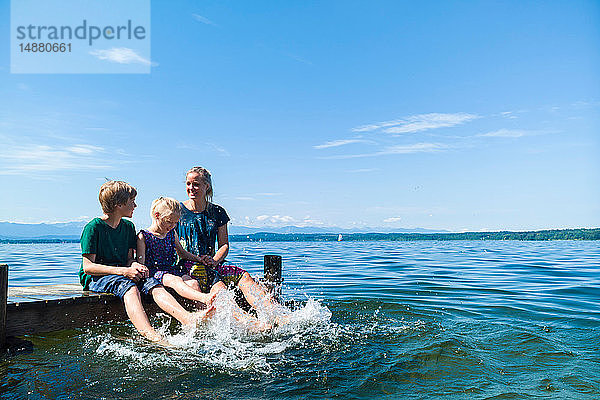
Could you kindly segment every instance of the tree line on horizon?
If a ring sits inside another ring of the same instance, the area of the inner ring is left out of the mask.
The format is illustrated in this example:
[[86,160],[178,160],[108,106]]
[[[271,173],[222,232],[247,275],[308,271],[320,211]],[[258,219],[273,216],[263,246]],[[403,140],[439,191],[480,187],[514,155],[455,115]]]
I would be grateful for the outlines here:
[[[342,241],[409,241],[432,240],[446,241],[459,240],[509,240],[532,241],[567,240],[600,240],[600,228],[589,229],[581,228],[579,229],[563,229],[515,232],[511,231],[485,232],[441,233],[351,233],[342,235]],[[339,234],[287,234],[265,233],[258,233],[249,235],[232,235],[230,241],[338,241]]]
[[[443,233],[349,233],[342,236],[342,241],[410,241],[433,240],[442,241],[465,240],[510,240],[533,241],[568,240],[600,240],[600,228],[581,228],[577,229],[561,229],[517,232],[511,231],[483,232]],[[338,241],[339,235],[334,233],[296,234],[266,233],[256,233],[245,235],[230,235],[230,241],[235,242],[264,241]],[[78,243],[80,239],[58,239],[0,239],[0,243]]]

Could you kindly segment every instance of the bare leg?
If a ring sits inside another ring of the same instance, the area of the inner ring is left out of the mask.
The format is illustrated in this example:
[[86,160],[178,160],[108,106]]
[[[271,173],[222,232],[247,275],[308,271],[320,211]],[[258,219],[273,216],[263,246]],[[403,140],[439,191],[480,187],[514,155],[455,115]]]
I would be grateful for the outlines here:
[[183,275],[182,278],[185,284],[191,287],[196,290],[201,291],[201,289],[198,281],[194,278],[188,275]]
[[123,298],[126,312],[129,318],[139,333],[150,341],[157,342],[164,340],[162,336],[154,330],[150,323],[147,315],[143,307],[139,290],[136,286],[132,286],[125,294]]
[[248,272],[245,272],[237,285],[242,291],[246,299],[251,306],[258,310],[266,311],[270,315],[269,319],[278,325],[286,324],[290,322],[290,318],[287,312],[280,312],[285,308],[277,303],[273,297],[264,287],[264,286],[258,283],[250,276]]
[[271,308],[277,305],[272,295],[268,293],[264,287],[258,283],[250,276],[248,272],[245,272],[238,283],[238,286],[242,291],[246,299],[251,306],[255,308]]
[[227,288],[225,284],[221,281],[220,281],[215,284],[212,287],[210,291],[210,293],[213,297],[217,295],[216,294],[222,290],[226,290]]
[[[251,331],[259,332],[267,330],[272,328],[272,325],[267,323],[262,322],[252,315],[248,313],[239,307],[234,299],[231,304],[231,314],[234,319],[239,322],[248,326]],[[226,285],[222,281],[218,281],[211,289],[210,293],[216,295],[222,290],[227,290]]]
[[151,291],[151,295],[158,306],[163,310],[175,318],[185,326],[194,326],[198,321],[205,320],[213,315],[215,310],[212,306],[204,310],[192,313],[185,310],[170,293],[167,292],[163,286],[156,286]]
[[199,290],[200,288],[198,283],[196,282],[197,289],[190,285],[186,284],[182,278],[175,275],[169,274],[165,274],[163,277],[163,282],[164,286],[172,288],[180,295],[185,298],[201,302],[205,304],[210,304],[214,298],[214,295],[203,293]]
[[[201,292],[202,292],[202,288],[201,288],[199,283],[196,279],[191,277],[188,275],[183,275],[182,278],[183,282],[188,286],[189,286],[194,290]],[[206,304],[203,302],[198,301],[194,301],[195,305],[197,309],[202,309],[206,308]],[[211,304],[214,299],[214,296],[211,300]]]
[[[195,290],[202,292],[199,282],[194,278],[193,278],[188,275],[184,275],[181,277],[185,284],[189,286]],[[224,283],[220,281],[213,285],[209,293],[212,299],[220,290],[222,290],[227,289]]]

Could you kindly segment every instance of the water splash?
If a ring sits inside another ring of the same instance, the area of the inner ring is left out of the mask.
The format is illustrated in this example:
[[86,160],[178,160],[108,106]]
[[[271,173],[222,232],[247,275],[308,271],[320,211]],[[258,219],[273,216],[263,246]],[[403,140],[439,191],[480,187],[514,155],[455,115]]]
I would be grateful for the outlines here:
[[258,310],[258,321],[272,321],[276,318],[285,317],[285,323],[263,331],[257,331],[253,323],[257,319],[246,315],[240,316],[232,291],[221,291],[215,300],[216,313],[213,318],[201,324],[195,329],[183,329],[173,332],[171,328],[171,318],[161,314],[154,323],[158,330],[174,346],[170,348],[161,348],[137,338],[119,338],[108,333],[91,338],[92,346],[96,346],[95,355],[129,363],[133,369],[140,367],[173,367],[185,369],[191,366],[203,366],[223,372],[248,371],[263,373],[270,373],[278,355],[293,347],[307,344],[315,334],[326,335],[335,329],[331,321],[331,311],[319,301],[309,298],[304,305],[293,311],[281,306]]

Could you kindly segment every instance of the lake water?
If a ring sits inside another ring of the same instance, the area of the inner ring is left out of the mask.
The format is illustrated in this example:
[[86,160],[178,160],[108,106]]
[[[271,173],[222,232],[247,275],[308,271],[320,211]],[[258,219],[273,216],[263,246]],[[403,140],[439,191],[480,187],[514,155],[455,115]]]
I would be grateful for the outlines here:
[[[137,338],[129,322],[27,337],[34,345],[34,352],[0,360],[0,398],[65,399],[181,399],[208,398],[278,399],[333,398],[366,399],[372,398],[407,399],[437,398],[456,399],[600,399],[600,248],[598,242],[567,241],[545,242],[484,241],[432,242],[299,242],[233,243],[230,260],[262,277],[262,255],[272,253],[284,256],[284,297],[301,302],[288,325],[263,334],[251,334],[228,321],[225,305],[212,322],[194,332],[183,332],[167,316],[159,315],[152,320],[176,346],[173,350],[150,345]],[[23,286],[77,282],[79,244],[0,244],[0,261],[10,264],[10,286]]]

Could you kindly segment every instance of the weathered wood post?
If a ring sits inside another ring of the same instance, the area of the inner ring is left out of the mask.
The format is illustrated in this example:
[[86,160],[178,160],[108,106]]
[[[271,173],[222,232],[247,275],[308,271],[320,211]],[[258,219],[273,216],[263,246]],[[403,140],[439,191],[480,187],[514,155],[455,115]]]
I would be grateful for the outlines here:
[[0,350],[4,350],[6,346],[6,324],[7,308],[8,286],[8,264],[0,264]]
[[282,257],[278,255],[264,255],[264,278],[268,287],[273,293],[274,297],[278,299],[281,294],[281,284],[283,280],[282,275]]

